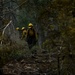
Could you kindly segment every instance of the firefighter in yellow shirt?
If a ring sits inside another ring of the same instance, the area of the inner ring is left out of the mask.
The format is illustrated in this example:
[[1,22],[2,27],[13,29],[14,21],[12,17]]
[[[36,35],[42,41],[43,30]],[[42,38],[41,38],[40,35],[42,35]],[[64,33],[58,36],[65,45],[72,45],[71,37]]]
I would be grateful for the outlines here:
[[31,23],[29,23],[27,33],[26,39],[30,49],[35,45],[36,45],[37,39],[36,32],[34,28],[33,29],[33,24]]
[[21,39],[25,39],[26,41],[26,37],[27,31],[25,27],[22,27],[22,35]]
[[16,30],[19,31],[19,37],[21,40],[22,34],[22,30],[18,27],[17,26]]

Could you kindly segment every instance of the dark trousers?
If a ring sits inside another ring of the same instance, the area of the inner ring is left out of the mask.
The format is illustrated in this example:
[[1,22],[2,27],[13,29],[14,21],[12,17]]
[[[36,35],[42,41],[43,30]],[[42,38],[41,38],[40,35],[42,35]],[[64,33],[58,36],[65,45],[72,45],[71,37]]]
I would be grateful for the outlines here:
[[28,45],[30,49],[36,44],[36,38],[32,37],[28,37],[27,40]]

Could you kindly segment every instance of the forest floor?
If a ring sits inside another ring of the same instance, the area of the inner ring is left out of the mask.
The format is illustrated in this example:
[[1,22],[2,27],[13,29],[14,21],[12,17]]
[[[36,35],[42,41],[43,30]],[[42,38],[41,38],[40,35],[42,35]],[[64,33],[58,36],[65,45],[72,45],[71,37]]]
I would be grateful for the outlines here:
[[51,67],[50,69],[51,61],[49,59],[49,54],[45,52],[41,52],[43,53],[36,55],[38,54],[33,54],[29,57],[24,58],[16,60],[11,61],[7,63],[7,64],[3,66],[3,73],[9,75],[50,75],[50,71]]

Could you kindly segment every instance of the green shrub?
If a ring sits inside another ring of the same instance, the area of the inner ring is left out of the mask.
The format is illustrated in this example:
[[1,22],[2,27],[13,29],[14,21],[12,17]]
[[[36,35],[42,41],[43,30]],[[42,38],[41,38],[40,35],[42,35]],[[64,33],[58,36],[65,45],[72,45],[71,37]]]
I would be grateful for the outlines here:
[[5,44],[6,45],[1,45],[0,48],[0,67],[7,63],[8,62],[12,60],[19,59],[19,58],[23,58],[25,56],[26,52],[27,50],[28,52],[28,48],[18,44],[7,45]]

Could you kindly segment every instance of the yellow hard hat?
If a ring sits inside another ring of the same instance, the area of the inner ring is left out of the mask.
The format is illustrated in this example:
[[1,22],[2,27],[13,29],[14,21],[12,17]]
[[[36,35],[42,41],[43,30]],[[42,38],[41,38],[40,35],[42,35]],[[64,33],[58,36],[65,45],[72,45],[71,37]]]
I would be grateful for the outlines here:
[[28,26],[31,27],[34,25],[31,23],[30,22]]
[[16,30],[19,30],[19,27],[17,27]]
[[26,27],[22,27],[22,30],[26,29],[24,28]]

